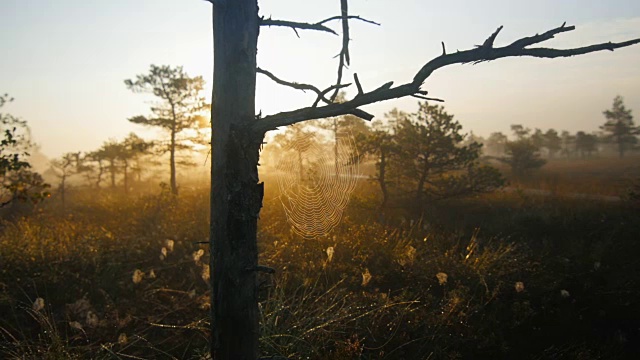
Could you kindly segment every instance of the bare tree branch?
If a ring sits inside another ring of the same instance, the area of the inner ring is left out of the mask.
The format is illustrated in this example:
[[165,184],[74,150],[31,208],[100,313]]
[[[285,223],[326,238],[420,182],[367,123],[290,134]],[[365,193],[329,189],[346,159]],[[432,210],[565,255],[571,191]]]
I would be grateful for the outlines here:
[[[568,57],[606,50],[610,51],[640,43],[640,38],[618,43],[608,42],[570,49],[536,48],[525,48],[528,46],[540,43],[553,38],[555,34],[575,30],[574,26],[568,26],[563,25],[550,30],[542,34],[519,39],[507,46],[495,48],[493,44],[502,27],[500,27],[479,46],[472,49],[448,54],[446,52],[426,63],[416,74],[412,82],[393,87],[392,81],[370,92],[359,94],[352,99],[343,103],[333,103],[320,107],[309,107],[267,116],[254,123],[253,132],[262,133],[283,126],[294,124],[302,121],[351,114],[358,116],[358,107],[381,101],[413,95],[427,95],[420,88],[429,76],[436,70],[449,65],[456,64],[474,63],[495,60],[500,58],[526,56],[541,58],[547,58]],[[369,120],[373,117],[368,114],[363,119]],[[339,70],[339,83],[341,79],[341,74]]]
[[299,22],[280,20],[267,19],[263,19],[259,22],[261,26],[274,26],[289,27],[293,29],[297,33],[297,29],[308,30],[313,30],[331,33],[331,34],[338,35],[334,30],[326,26],[321,23],[309,23]]
[[347,87],[352,84],[333,85],[326,89],[321,91],[320,89],[312,85],[308,84],[293,82],[289,82],[281,79],[277,77],[272,73],[266,70],[259,68],[256,68],[256,72],[265,75],[275,82],[281,85],[290,87],[305,92],[308,90],[315,92],[317,96],[317,98],[312,106],[312,107],[316,107],[321,100],[328,104],[332,104],[333,102],[326,98],[326,94],[332,91]]
[[[352,20],[358,20],[371,24],[375,25],[380,26],[380,23],[363,18],[362,17],[353,15],[349,15],[348,17],[347,15],[347,19]],[[334,16],[321,21],[316,24],[324,24],[324,23],[336,20],[342,20],[344,16]]]
[[[342,16],[334,16],[315,23],[297,22],[293,21],[269,19],[260,19],[260,26],[274,26],[289,27],[293,29],[299,37],[297,29],[308,30],[313,30],[330,33],[338,36],[338,33],[325,25],[327,22],[344,19]],[[358,16],[347,16],[347,19],[352,20],[357,20],[378,26],[381,24]],[[218,2],[222,0],[204,0],[210,2]]]
[[[349,25],[348,4],[348,0],[341,0],[341,18],[343,35],[342,36],[342,48],[339,54],[338,76],[337,78],[336,85],[340,85],[342,81],[343,71],[346,61],[346,65],[350,65],[350,58],[348,46],[349,44]],[[331,101],[335,100],[338,94],[339,89],[336,89],[331,97]]]
[[443,99],[427,97],[422,95],[416,94],[412,94],[411,96],[416,98],[425,100],[429,101],[444,102],[444,100]]
[[265,75],[275,82],[281,85],[290,87],[299,90],[303,91],[303,92],[308,90],[312,91],[316,93],[318,97],[316,103],[320,100],[322,100],[329,104],[332,102],[326,99],[323,92],[316,87],[312,85],[308,84],[294,82],[290,82],[280,79],[270,72],[266,70],[259,68],[256,68],[256,72]]
[[361,84],[358,77],[357,73],[354,73],[354,80],[356,84],[358,91],[358,95],[362,95],[364,92]]
[[[312,107],[316,107],[320,100],[324,100],[326,103],[327,101],[325,97],[328,93],[337,89],[345,88],[350,86],[352,84],[350,83],[346,84],[336,85],[333,85],[326,89],[322,91],[322,97],[318,97],[312,106]],[[330,100],[328,103],[332,103]]]
[[348,45],[350,40],[349,33],[349,25],[348,4],[348,0],[341,0],[341,14],[342,18],[343,42],[343,47],[342,51],[344,54],[345,61],[348,66],[350,65],[350,58],[349,49]]

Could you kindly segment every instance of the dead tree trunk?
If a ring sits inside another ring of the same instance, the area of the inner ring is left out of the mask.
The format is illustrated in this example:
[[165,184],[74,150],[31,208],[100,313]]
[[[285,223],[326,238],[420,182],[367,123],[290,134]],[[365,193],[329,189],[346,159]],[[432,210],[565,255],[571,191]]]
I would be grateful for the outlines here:
[[178,193],[176,178],[176,164],[175,160],[176,144],[176,140],[175,117],[175,113],[174,116],[174,123],[171,129],[170,148],[170,187],[172,195],[177,195]]
[[[256,271],[266,268],[257,265],[257,221],[263,199],[263,185],[259,182],[257,170],[260,146],[267,131],[304,121],[351,114],[370,121],[374,117],[359,107],[377,102],[411,95],[424,100],[439,100],[425,97],[428,93],[420,88],[434,71],[449,65],[490,61],[505,57],[526,56],[544,58],[568,57],[598,51],[615,49],[640,43],[640,39],[619,43],[605,43],[570,49],[530,48],[561,33],[574,30],[574,26],[561,26],[541,34],[522,38],[506,46],[496,48],[493,43],[503,27],[498,28],[483,44],[472,49],[447,53],[443,42],[441,55],[424,64],[411,82],[395,86],[390,82],[366,92],[354,72],[354,80],[358,93],[353,99],[335,103],[337,91],[350,85],[343,83],[343,70],[349,63],[349,19],[373,22],[348,14],[347,0],[340,0],[342,14],[316,23],[307,23],[259,18],[257,0],[206,0],[213,4],[214,57],[214,72],[212,106],[211,221],[210,225],[212,305],[212,354],[215,360],[252,360],[258,357],[259,315],[257,302]],[[336,83],[322,91],[313,85],[285,81],[256,66],[257,40],[260,26],[284,26],[296,29],[337,33],[325,24],[341,19],[343,44],[339,57],[338,78]],[[295,89],[312,91],[318,95],[312,106],[262,117],[258,119],[255,115],[255,86],[257,73],[262,73],[278,83]],[[326,95],[333,91],[334,95],[327,99]]]
[[257,166],[263,135],[252,133],[251,127],[255,121],[255,94],[257,39],[259,26],[257,0],[233,0],[214,7],[213,16],[214,40],[214,71],[212,109],[211,223],[212,305],[211,315],[213,323],[212,354],[216,360],[221,359],[254,360],[258,355],[259,321],[256,280],[257,260],[257,219],[262,204],[263,184],[259,183]]

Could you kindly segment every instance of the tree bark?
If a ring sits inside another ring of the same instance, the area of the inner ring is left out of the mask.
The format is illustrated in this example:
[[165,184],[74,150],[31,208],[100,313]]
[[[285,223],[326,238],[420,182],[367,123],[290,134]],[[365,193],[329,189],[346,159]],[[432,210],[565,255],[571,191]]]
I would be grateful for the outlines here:
[[386,171],[386,164],[387,166],[386,157],[386,152],[383,147],[380,151],[379,175],[378,180],[383,196],[383,199],[381,205],[381,210],[385,211],[388,201],[388,192],[386,184],[386,177],[385,179]]
[[338,178],[339,171],[338,144],[338,119],[334,117],[333,122],[334,142],[334,157],[335,173],[335,177]]
[[110,161],[110,171],[111,183],[111,187],[114,188],[116,187],[116,170],[115,161],[116,160],[112,159]]
[[170,149],[170,181],[171,193],[177,196],[178,192],[176,180],[176,168],[175,161],[176,141],[175,118],[174,114],[174,125],[171,130]]
[[211,278],[212,290],[212,357],[217,360],[252,360],[258,357],[259,317],[256,277],[257,261],[257,221],[263,198],[263,184],[259,182],[257,169],[260,149],[264,134],[251,132],[251,127],[255,121],[255,97],[256,63],[258,29],[258,8],[256,0],[233,0],[214,6],[213,15],[214,45],[214,71],[212,105],[212,128],[211,209],[210,235],[212,274]]
[[418,213],[421,217],[423,212],[424,207],[423,202],[424,187],[429,173],[429,165],[427,161],[427,154],[425,154],[425,162],[417,185],[416,194],[416,198]]
[[104,171],[104,166],[103,168],[102,160],[98,160],[98,164],[99,168],[96,183],[96,188],[99,189],[102,180],[102,176]]
[[128,194],[129,190],[128,177],[128,168],[129,166],[127,160],[124,160],[123,172],[124,180],[123,178],[124,184],[124,193],[127,194]]
[[623,158],[624,156],[625,149],[624,148],[624,140],[622,136],[618,136],[617,139],[618,144],[619,158]]

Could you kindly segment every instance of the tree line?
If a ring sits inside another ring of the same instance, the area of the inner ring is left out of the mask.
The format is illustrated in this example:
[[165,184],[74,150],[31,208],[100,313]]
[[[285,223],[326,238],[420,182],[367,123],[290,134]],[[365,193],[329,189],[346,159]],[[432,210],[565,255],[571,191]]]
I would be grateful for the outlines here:
[[[545,164],[540,158],[552,159],[557,158],[588,158],[598,153],[607,154],[615,153],[621,158],[630,152],[638,150],[638,136],[640,132],[640,128],[634,123],[631,109],[626,108],[622,96],[616,96],[613,101],[612,108],[602,111],[606,121],[600,127],[600,131],[589,133],[582,131],[577,131],[574,135],[567,131],[558,132],[554,129],[548,129],[545,133],[540,129],[531,130],[519,124],[510,126],[515,140],[509,140],[508,136],[500,132],[491,133],[486,139],[475,135],[470,136],[474,141],[484,144],[485,155],[499,157],[506,154],[523,158],[515,167],[520,171],[529,168],[535,168]],[[533,156],[532,161],[523,160],[526,156]]]
[[[43,173],[58,179],[57,193],[63,204],[70,179],[82,178],[87,186],[99,189],[106,186],[116,188],[121,183],[125,193],[129,192],[133,182],[140,182],[144,172],[158,167],[163,156],[167,157],[169,178],[168,187],[173,194],[179,193],[176,177],[177,167],[194,165],[191,158],[196,147],[204,148],[207,143],[203,130],[209,127],[208,114],[210,107],[201,94],[205,84],[202,76],[190,77],[181,66],[176,67],[151,65],[148,73],[137,75],[135,79],[128,79],[124,81],[126,87],[136,93],[152,94],[158,100],[150,107],[150,116],[138,115],[130,117],[128,121],[161,130],[164,136],[149,142],[133,132],[122,140],[108,139],[96,150],[81,152],[68,152],[50,162],[50,168]],[[2,207],[7,206],[17,200],[39,201],[51,195],[42,176],[33,170],[28,160],[31,152],[35,147],[31,139],[30,130],[26,121],[8,114],[0,113],[3,138],[1,145],[0,176],[2,180]],[[0,97],[0,108],[14,100],[6,94]]]
[[[380,205],[382,209],[404,205],[422,212],[424,204],[449,198],[466,196],[495,190],[505,184],[505,179],[494,165],[498,163],[506,164],[514,177],[524,176],[541,167],[550,159],[572,158],[587,158],[600,151],[602,146],[612,148],[622,157],[630,151],[637,150],[638,127],[634,124],[630,109],[625,107],[622,97],[616,96],[612,108],[604,111],[605,121],[599,134],[591,134],[581,131],[571,134],[567,131],[530,129],[518,124],[511,125],[512,137],[496,131],[485,139],[470,133],[463,133],[461,124],[443,106],[422,101],[417,112],[409,113],[395,109],[385,114],[384,119],[375,121],[369,124],[353,115],[347,115],[297,124],[289,126],[286,131],[274,136],[261,155],[264,164],[273,165],[277,154],[287,157],[286,151],[299,139],[306,139],[304,145],[293,149],[297,151],[299,178],[301,182],[318,175],[305,175],[305,171],[309,173],[317,172],[313,164],[304,165],[302,154],[308,146],[308,138],[326,148],[326,153],[334,152],[336,172],[338,175],[338,143],[341,138],[352,137],[355,142],[358,161],[375,164],[375,172],[369,179],[377,183],[381,196]],[[341,92],[335,101],[342,102],[346,95]]]
[[[407,113],[394,108],[383,119],[367,124],[356,116],[347,115],[293,125],[284,132],[275,136],[267,148],[276,153],[298,138],[312,134],[315,142],[324,143],[337,159],[338,138],[352,135],[358,152],[358,161],[369,161],[375,164],[375,174],[370,178],[378,184],[381,195],[381,209],[390,206],[393,199],[422,211],[422,204],[447,198],[465,196],[494,190],[504,185],[505,180],[491,162],[496,161],[507,164],[515,176],[521,176],[544,165],[550,159],[588,158],[597,153],[614,151],[621,157],[638,148],[639,127],[634,124],[632,113],[625,105],[622,96],[615,96],[611,109],[603,110],[605,121],[599,133],[594,133],[531,129],[519,124],[511,125],[512,137],[496,131],[486,138],[471,134],[463,134],[461,124],[442,106],[421,102],[416,113]],[[86,185],[98,189],[120,187],[128,194],[133,183],[141,183],[144,173],[163,165],[161,160],[164,155],[169,175],[168,189],[174,194],[178,194],[177,167],[195,165],[190,159],[195,146],[207,144],[202,131],[209,125],[205,112],[211,108],[201,95],[204,85],[202,77],[189,77],[181,67],[151,65],[148,73],[137,75],[135,80],[125,80],[125,86],[134,92],[152,94],[160,100],[151,107],[149,116],[138,115],[128,118],[130,122],[160,129],[165,135],[164,139],[148,141],[133,133],[121,140],[110,139],[93,151],[66,153],[51,162],[49,173],[58,179],[58,195],[64,204],[69,179],[81,177]],[[2,185],[2,207],[17,199],[37,202],[49,196],[49,186],[27,161],[32,144],[27,122],[8,114],[0,114],[3,130],[1,169]],[[5,95],[0,98],[0,107],[14,100]],[[343,101],[345,93],[337,94],[336,102]],[[268,150],[263,156],[267,163],[271,154]],[[314,127],[330,135],[325,138]]]

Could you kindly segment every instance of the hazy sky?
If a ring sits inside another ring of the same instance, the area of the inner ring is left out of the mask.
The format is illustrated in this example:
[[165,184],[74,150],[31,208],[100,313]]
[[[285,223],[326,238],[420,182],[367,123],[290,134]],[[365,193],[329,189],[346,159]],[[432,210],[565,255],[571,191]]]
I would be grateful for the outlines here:
[[[127,121],[128,117],[148,113],[149,98],[126,90],[123,80],[147,71],[150,64],[183,65],[190,75],[203,75],[210,87],[212,76],[211,5],[202,0],[0,0],[0,93],[8,93],[17,99],[2,110],[22,117],[30,123],[35,139],[48,156],[57,156],[66,151],[92,150],[109,138],[121,138],[131,131],[139,132],[142,128]],[[352,24],[352,70],[358,73],[365,89],[371,89],[393,79],[397,83],[409,81],[424,63],[441,52],[440,42],[444,41],[449,51],[466,49],[480,43],[500,25],[505,26],[495,45],[507,44],[517,38],[545,31],[566,22],[578,28],[549,42],[547,46],[567,47],[611,40],[618,41],[640,37],[640,0],[461,0],[441,1],[417,0],[350,0],[350,12],[382,23],[381,27],[358,23]],[[602,111],[610,106],[615,95],[624,95],[626,104],[640,115],[640,45],[628,48],[567,59],[505,59],[486,64],[453,66],[439,70],[424,84],[430,95],[446,99],[446,108],[469,130],[481,135],[496,131],[508,132],[509,124],[520,123],[531,127],[594,131],[603,122]],[[258,54],[259,65],[284,79],[312,83],[323,89],[334,82],[340,38],[329,34],[301,31],[299,40],[290,29],[262,28]],[[261,16],[314,22],[339,13],[339,0],[261,0]],[[313,96],[278,86],[259,76],[257,105],[265,114],[311,105]],[[367,109],[380,116],[395,106],[411,112],[417,107],[414,98],[373,105]]]

